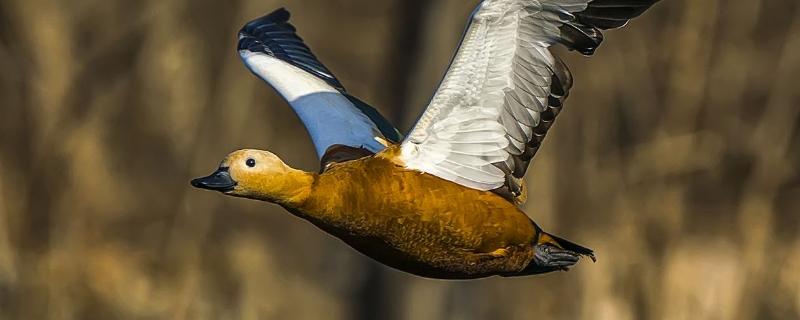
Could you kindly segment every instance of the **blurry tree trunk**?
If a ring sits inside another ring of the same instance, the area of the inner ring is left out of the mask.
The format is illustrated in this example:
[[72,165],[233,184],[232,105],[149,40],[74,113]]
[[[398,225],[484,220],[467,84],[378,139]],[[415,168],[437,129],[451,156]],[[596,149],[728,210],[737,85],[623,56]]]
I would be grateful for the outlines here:
[[[409,83],[420,52],[421,37],[423,32],[425,14],[430,6],[432,1],[424,0],[407,0],[395,2],[391,23],[392,47],[388,51],[385,62],[382,100],[387,102],[386,107],[389,118],[395,123],[400,123],[407,114],[407,106],[409,94]],[[399,306],[390,299],[389,289],[396,291],[404,286],[398,284],[388,285],[388,271],[383,267],[375,263],[370,263],[366,269],[367,273],[361,286],[358,290],[354,305],[355,319],[365,320],[376,319],[395,319],[390,315],[397,315]]]
[[[393,46],[388,52],[385,64],[385,79],[382,86],[384,101],[387,101],[388,117],[396,123],[403,123],[406,117],[412,117],[416,115],[408,115],[408,105],[412,78],[411,74],[417,65],[421,51],[422,38],[424,35],[425,17],[434,2],[423,0],[398,1],[391,29],[394,40],[390,42]],[[400,128],[402,132],[404,128]]]

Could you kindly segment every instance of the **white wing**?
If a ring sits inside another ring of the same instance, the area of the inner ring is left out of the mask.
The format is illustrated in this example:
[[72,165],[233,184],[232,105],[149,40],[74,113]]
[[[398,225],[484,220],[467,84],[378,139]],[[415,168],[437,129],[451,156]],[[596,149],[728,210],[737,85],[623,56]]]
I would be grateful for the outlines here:
[[239,32],[238,51],[246,66],[255,74],[268,83],[285,98],[305,125],[320,158],[324,159],[331,147],[339,145],[359,149],[364,149],[374,153],[382,150],[386,147],[376,139],[396,142],[401,139],[396,129],[372,107],[348,94],[333,74],[319,61],[296,33],[296,28],[289,23],[290,13],[284,9],[279,9],[271,13],[249,22]]
[[451,66],[427,109],[401,146],[400,158],[407,168],[419,170],[474,189],[491,190],[507,186],[513,194],[519,192],[516,178],[521,178],[550,126],[559,112],[572,84],[570,73],[564,64],[550,53],[549,47],[559,42],[586,55],[591,55],[603,39],[599,29],[617,28],[643,12],[659,0],[487,0],[479,4]]

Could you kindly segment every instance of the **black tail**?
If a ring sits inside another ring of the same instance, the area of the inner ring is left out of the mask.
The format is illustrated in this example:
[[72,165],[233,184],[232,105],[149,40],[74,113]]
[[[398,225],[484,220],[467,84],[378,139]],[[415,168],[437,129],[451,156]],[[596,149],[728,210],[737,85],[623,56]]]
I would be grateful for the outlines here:
[[559,237],[554,236],[539,229],[539,234],[534,245],[535,254],[528,266],[520,272],[502,275],[506,277],[521,276],[547,273],[560,270],[566,271],[580,260],[581,256],[588,257],[594,261],[596,261],[593,250],[574,243]]
[[579,254],[590,258],[594,261],[597,261],[593,250],[574,243],[559,237],[545,233],[549,236],[562,248],[566,250],[572,251]]

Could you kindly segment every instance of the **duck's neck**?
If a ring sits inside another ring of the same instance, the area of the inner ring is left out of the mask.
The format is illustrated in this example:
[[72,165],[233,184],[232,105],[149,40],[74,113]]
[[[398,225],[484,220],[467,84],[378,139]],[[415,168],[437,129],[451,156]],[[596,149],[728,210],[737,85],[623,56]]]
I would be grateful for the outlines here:
[[290,168],[287,168],[287,172],[279,176],[275,176],[265,177],[258,192],[248,195],[248,197],[256,199],[275,203],[291,209],[301,207],[308,199],[312,192],[312,190],[318,175],[316,174]]

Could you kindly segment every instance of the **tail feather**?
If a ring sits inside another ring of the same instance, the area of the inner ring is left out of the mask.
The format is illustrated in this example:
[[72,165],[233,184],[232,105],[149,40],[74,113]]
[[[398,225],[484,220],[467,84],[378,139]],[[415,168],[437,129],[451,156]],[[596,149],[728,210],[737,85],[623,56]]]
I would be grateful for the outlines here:
[[507,277],[516,276],[521,276],[547,273],[561,270],[566,271],[573,265],[578,262],[580,256],[587,257],[596,262],[594,251],[590,249],[553,235],[540,230],[537,225],[538,236],[534,245],[535,254],[529,265],[519,272],[503,275]]
[[561,247],[564,249],[569,250],[588,257],[595,261],[597,261],[593,250],[574,243],[564,239],[556,236],[550,235],[557,243]]
[[541,242],[554,244],[563,249],[571,251],[590,258],[594,261],[597,261],[593,250],[564,239],[542,231],[544,237],[540,237],[540,244]]

